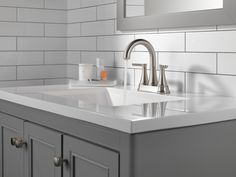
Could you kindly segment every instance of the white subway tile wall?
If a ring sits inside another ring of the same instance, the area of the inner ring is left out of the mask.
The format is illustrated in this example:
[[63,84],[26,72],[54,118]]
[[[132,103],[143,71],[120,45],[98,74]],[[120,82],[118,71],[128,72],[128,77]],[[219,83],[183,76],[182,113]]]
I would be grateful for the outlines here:
[[[116,20],[117,16],[116,13],[117,0],[81,0],[77,0],[75,6],[68,6],[68,43],[67,47],[69,51],[68,57],[68,61],[71,65],[68,72],[70,77],[77,77],[73,72],[77,72],[76,67],[72,63],[76,61],[70,52],[80,52],[80,62],[85,63],[91,63],[95,64],[97,57],[103,58],[111,78],[117,78],[122,81],[123,79],[123,68],[124,66],[123,53],[128,43],[135,39],[142,38],[149,40],[154,46],[159,63],[169,65],[167,72],[167,79],[170,85],[171,90],[175,91],[201,93],[214,93],[229,96],[236,96],[236,64],[236,29],[235,25],[227,26],[217,26],[195,27],[167,29],[155,29],[148,31],[127,32],[116,31]],[[131,59],[128,63],[129,71],[129,78],[130,84],[137,85],[139,84],[141,72],[140,68],[133,67],[131,63],[145,63],[149,64],[149,56],[144,47],[136,47]],[[74,0],[69,0],[68,4],[75,4]],[[130,1],[130,3],[136,3],[139,1]]]
[[67,31],[67,0],[0,0],[0,87],[33,85],[39,85],[66,82],[67,76]]
[[[97,57],[104,59],[104,64],[109,73],[109,78],[113,79],[116,78],[122,83],[124,62],[123,61],[123,53],[128,43],[135,39],[142,38],[149,40],[154,46],[159,63],[169,65],[167,72],[167,79],[173,91],[209,93],[216,93],[221,95],[236,96],[236,48],[236,25],[224,26],[214,26],[187,28],[163,29],[155,29],[148,31],[126,32],[117,31],[116,21],[117,15],[116,8],[118,0],[10,0],[0,0],[0,86],[55,84],[66,83],[68,78],[78,78],[78,63],[90,63],[95,64]],[[131,63],[145,63],[149,64],[149,56],[145,48],[141,47],[136,47],[131,59],[128,64],[129,72],[129,84],[136,85],[139,83],[141,71],[139,67],[133,67]]]

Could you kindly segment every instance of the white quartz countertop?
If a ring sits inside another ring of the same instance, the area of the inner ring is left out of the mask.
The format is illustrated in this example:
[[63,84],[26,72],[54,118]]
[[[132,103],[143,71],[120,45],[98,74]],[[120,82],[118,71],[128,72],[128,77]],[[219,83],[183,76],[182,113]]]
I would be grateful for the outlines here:
[[160,102],[149,104],[139,104],[124,106],[107,106],[91,103],[77,99],[74,99],[57,96],[52,96],[45,94],[46,90],[51,92],[70,89],[68,85],[53,85],[51,86],[38,86],[22,87],[0,88],[0,99],[11,102],[53,113],[68,117],[68,119],[76,119],[99,125],[128,133],[139,133],[151,131],[199,125],[224,121],[232,120],[236,119],[236,98],[232,97],[209,96],[197,94],[177,94],[173,95],[186,98],[180,101]]

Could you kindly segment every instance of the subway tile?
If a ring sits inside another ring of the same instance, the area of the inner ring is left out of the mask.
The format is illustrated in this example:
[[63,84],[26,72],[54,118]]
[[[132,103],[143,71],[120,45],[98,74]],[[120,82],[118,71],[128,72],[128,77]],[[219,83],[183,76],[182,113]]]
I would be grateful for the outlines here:
[[0,21],[16,21],[16,8],[1,7],[0,8]]
[[48,36],[59,37],[63,37],[67,36],[67,25],[65,24],[45,24],[45,35]]
[[0,87],[14,87],[29,86],[33,86],[44,85],[44,81],[42,80],[16,80],[14,81],[0,81]]
[[159,53],[159,60],[160,64],[164,65],[168,65],[168,70],[177,71],[191,72],[208,73],[216,73],[216,54],[212,53]]
[[0,37],[0,50],[16,50],[16,38],[14,37]]
[[134,36],[132,35],[122,35],[118,36],[108,36],[98,37],[97,40],[98,50],[105,51],[124,51],[128,44],[133,40],[134,40]]
[[68,50],[96,50],[96,37],[80,37],[78,38],[68,38],[67,45],[68,43]]
[[80,1],[82,0],[67,0],[67,9],[73,9],[80,8]]
[[8,65],[32,65],[43,64],[44,57],[43,52],[0,52],[0,64],[1,66]]
[[[147,34],[135,35],[135,38],[138,39],[145,39],[149,41],[153,46],[156,51],[184,51],[185,49],[185,37],[184,33],[169,33],[167,34]],[[141,46],[137,46],[136,49],[138,51],[146,51],[146,49],[145,48]]]
[[9,80],[16,80],[16,68],[15,66],[12,66],[8,67],[0,67],[0,80],[2,81],[6,80],[4,81]]
[[114,22],[113,20],[109,20],[107,21],[102,21],[94,22],[82,23],[81,26],[81,35],[84,36],[91,36],[106,35],[110,35],[114,34]]
[[69,10],[67,15],[67,19],[68,23],[82,22],[91,21],[96,21],[96,7],[92,7],[90,8],[86,8],[73,10]]
[[29,23],[24,23],[6,22],[0,22],[0,36],[43,36],[44,34],[44,26],[43,24]]
[[18,79],[39,79],[60,78],[65,78],[67,75],[67,66],[65,65],[42,65],[40,66],[19,66],[17,69],[17,73]]
[[66,50],[66,38],[43,38],[37,37],[39,38],[33,37],[21,37],[17,39],[18,50]]
[[100,60],[102,65],[107,66],[114,66],[114,53],[112,52],[82,52],[81,55],[81,63],[87,63],[96,65],[96,59],[98,58],[102,59]]
[[45,48],[44,50],[66,50],[67,47],[66,42],[66,38],[44,38],[44,42]]
[[66,11],[62,10],[55,10],[37,9],[33,9],[19,8],[18,11],[18,20],[21,22],[34,22],[57,23],[66,23]]
[[18,38],[17,42],[18,50],[44,50],[45,48],[45,40],[44,38],[36,37],[38,38],[34,37],[21,37],[19,38]]
[[36,65],[43,64],[44,56],[43,52],[16,52],[17,56],[17,65]]
[[44,82],[45,85],[61,85],[68,84],[69,80],[70,79],[64,78],[60,79],[45,79]]
[[236,53],[219,53],[218,56],[218,72],[219,74],[223,74],[236,75]]
[[113,3],[117,1],[115,0],[80,0],[81,2],[81,7],[98,6],[96,5],[106,4]]
[[45,52],[45,64],[67,64],[67,53],[62,51],[57,51],[59,52]]
[[67,27],[67,36],[70,37],[77,37],[81,35],[81,31],[80,33],[81,29],[81,27],[80,23],[77,23],[73,24],[68,24]]
[[187,78],[186,76],[187,83],[187,87],[186,85],[187,91],[187,92],[192,93],[199,93],[212,95],[229,96],[236,96],[236,91],[235,93],[236,87],[236,77],[234,76],[219,75],[199,74],[195,74],[187,73]]
[[67,68],[67,77],[70,79],[78,79],[78,65],[68,65]]
[[236,31],[218,31],[216,32],[205,32],[187,33],[186,40],[186,49],[187,51],[206,52],[236,52]]
[[67,0],[45,0],[45,8],[54,9],[67,9]]
[[109,5],[98,6],[97,9],[97,19],[100,20],[111,19],[115,19],[116,17],[116,4],[107,4]]
[[67,64],[79,64],[80,62],[80,60],[81,56],[80,58],[81,53],[76,51],[67,51]]
[[24,7],[39,8],[44,8],[44,0],[0,0],[0,6],[5,6],[20,7]]

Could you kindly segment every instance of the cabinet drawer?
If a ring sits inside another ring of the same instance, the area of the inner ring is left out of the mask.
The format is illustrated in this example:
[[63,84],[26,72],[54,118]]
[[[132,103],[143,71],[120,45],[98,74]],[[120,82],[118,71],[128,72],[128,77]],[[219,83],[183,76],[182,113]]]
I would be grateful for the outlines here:
[[0,113],[0,176],[3,177],[10,177],[12,176],[23,177],[23,149],[21,148],[16,148],[15,146],[11,145],[11,138],[23,138],[23,125],[24,121],[22,120],[9,115]]
[[64,177],[118,177],[119,175],[119,154],[115,152],[101,147],[81,140],[67,136],[64,136],[64,148],[63,152],[64,156],[64,159],[67,159],[69,163],[65,166],[64,173]]
[[25,153],[25,177],[61,177],[61,170],[62,170],[61,166],[55,167],[54,164],[54,158],[57,157],[61,157],[62,145],[62,134],[58,132],[33,124],[26,122],[24,125],[24,138],[27,143],[27,147]]

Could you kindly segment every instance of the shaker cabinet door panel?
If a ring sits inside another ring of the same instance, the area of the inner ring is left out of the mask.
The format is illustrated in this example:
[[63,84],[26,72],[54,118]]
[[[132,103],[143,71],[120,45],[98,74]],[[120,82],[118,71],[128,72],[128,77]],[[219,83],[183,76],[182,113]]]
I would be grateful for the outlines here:
[[23,138],[23,121],[17,118],[4,114],[0,113],[0,143],[1,141],[0,148],[0,176],[3,177],[24,177],[23,172],[23,148],[17,148],[11,144],[11,138]]
[[58,167],[54,166],[54,157],[61,157],[62,136],[60,133],[50,130],[46,128],[42,127],[29,123],[25,123],[24,128],[24,137],[28,144],[27,147],[27,151],[25,154],[25,177],[62,177],[61,173],[62,167]]
[[119,170],[118,166],[119,162],[119,157],[118,153],[108,150],[99,146],[94,145],[87,142],[66,136],[64,136],[64,151],[63,149],[64,159],[68,159],[68,163],[64,165],[64,177],[118,177],[119,175]]

